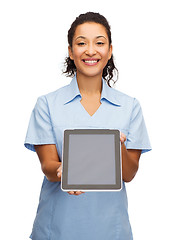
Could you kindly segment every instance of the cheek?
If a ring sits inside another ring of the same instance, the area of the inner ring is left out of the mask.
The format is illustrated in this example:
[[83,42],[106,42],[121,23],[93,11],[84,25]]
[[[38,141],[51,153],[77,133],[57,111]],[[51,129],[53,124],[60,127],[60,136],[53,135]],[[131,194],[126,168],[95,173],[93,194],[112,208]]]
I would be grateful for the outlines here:
[[77,61],[77,58],[80,58],[84,52],[84,49],[78,48],[74,48],[73,51],[73,57],[76,58]]
[[107,49],[103,49],[99,51],[99,52],[103,59],[104,57],[105,59],[105,60],[109,58],[109,50]]

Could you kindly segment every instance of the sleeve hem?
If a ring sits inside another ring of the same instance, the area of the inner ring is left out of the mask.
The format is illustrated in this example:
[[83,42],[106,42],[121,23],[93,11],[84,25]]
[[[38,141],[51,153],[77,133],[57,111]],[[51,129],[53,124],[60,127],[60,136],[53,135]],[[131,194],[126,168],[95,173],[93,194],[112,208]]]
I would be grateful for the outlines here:
[[26,139],[24,145],[26,148],[30,150],[35,152],[34,144],[35,145],[41,145],[52,144],[56,144],[56,142],[55,141],[50,139],[40,140],[32,140],[34,141]]
[[125,147],[128,149],[132,149],[141,150],[143,151],[140,153],[144,153],[152,150],[153,149],[149,146],[150,147],[136,146],[131,145],[133,146],[130,145]]
[[142,150],[141,153],[141,154],[151,151],[153,149],[146,149],[142,148],[144,149],[138,148],[133,148],[129,147],[131,148],[126,148],[129,149]]

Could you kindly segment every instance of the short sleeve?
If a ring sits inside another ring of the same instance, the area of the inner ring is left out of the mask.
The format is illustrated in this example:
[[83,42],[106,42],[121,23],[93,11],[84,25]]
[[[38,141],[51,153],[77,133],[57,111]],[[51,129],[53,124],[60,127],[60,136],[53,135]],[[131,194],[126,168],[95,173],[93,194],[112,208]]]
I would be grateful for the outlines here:
[[148,135],[144,119],[141,107],[137,99],[135,97],[134,99],[132,111],[130,122],[129,129],[127,137],[126,149],[137,149],[142,150],[142,153],[146,152],[151,150],[151,146]]
[[51,122],[48,106],[45,96],[42,96],[38,98],[34,108],[31,115],[29,123],[25,140],[24,144],[26,148],[30,150],[35,151],[34,145],[51,144],[56,144],[56,140],[54,135],[53,128]]

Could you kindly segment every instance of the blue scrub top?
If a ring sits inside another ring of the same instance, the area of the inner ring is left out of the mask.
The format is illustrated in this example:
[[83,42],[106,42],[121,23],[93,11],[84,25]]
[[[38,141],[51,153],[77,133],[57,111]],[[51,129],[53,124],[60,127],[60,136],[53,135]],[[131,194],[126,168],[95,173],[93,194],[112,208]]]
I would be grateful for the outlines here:
[[[102,77],[101,105],[91,117],[80,102],[82,97],[78,87],[77,79],[75,75],[69,84],[51,93],[39,97],[35,106],[32,112],[25,141],[25,147],[35,152],[34,145],[47,144],[56,144],[56,146],[60,160],[62,160],[63,138],[64,129],[83,128],[93,128],[118,129],[126,135],[127,139],[125,143],[127,149],[141,149],[143,153],[151,150],[150,144],[140,104],[137,100],[107,85],[105,80]],[[50,182],[44,175],[37,212],[30,238],[34,240],[115,240],[129,240],[133,239],[131,227],[128,216],[126,188],[124,183],[121,191],[117,192],[86,192],[78,196],[69,195],[68,193],[61,190],[61,182]]]

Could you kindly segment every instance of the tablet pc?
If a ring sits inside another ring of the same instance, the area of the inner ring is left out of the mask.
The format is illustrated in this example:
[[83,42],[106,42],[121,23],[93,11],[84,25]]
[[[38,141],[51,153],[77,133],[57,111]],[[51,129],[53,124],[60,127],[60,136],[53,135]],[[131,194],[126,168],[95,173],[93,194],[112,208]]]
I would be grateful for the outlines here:
[[64,129],[63,142],[62,166],[61,189],[65,191],[120,191],[122,187],[122,173],[121,154],[120,131],[113,129]]

